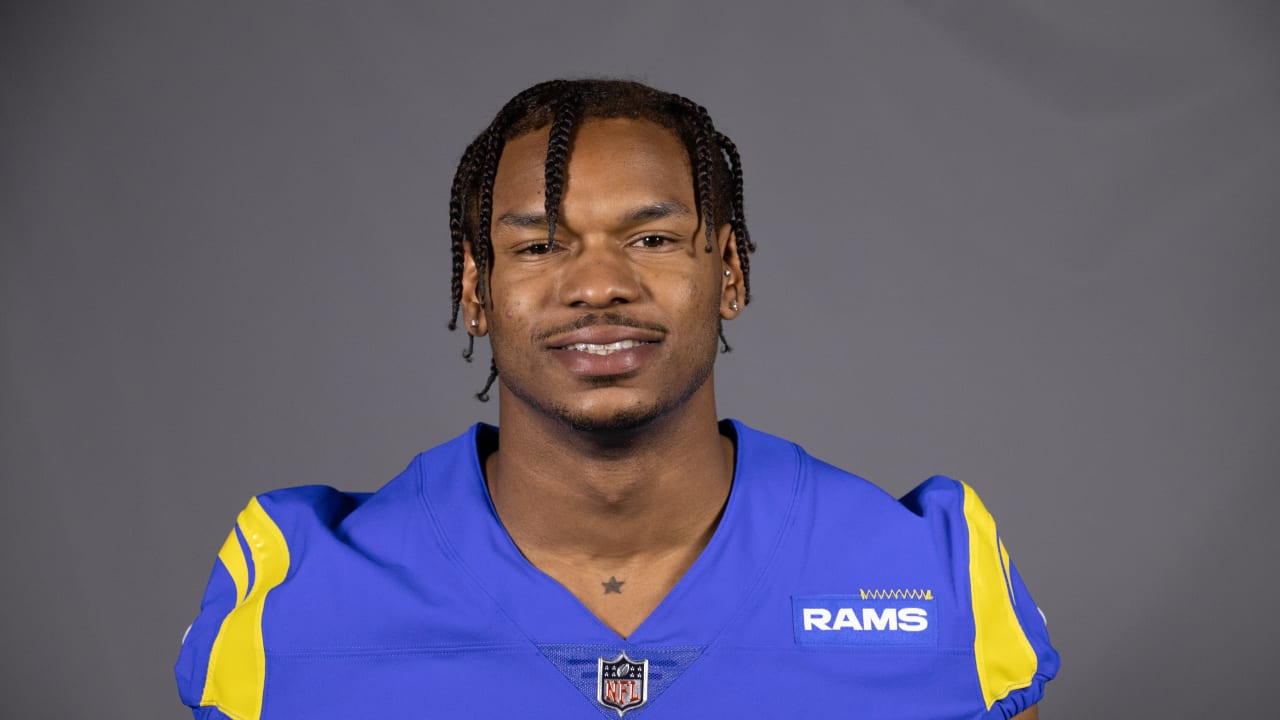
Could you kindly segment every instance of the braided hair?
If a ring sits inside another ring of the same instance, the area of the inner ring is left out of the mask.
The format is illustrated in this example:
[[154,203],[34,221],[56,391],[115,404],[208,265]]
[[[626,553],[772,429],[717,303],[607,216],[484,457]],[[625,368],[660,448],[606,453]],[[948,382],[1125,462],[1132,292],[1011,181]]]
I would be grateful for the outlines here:
[[[691,100],[632,81],[606,79],[551,80],[530,87],[511,99],[463,153],[452,183],[449,206],[452,267],[450,331],[456,329],[462,299],[465,246],[469,245],[478,271],[477,295],[484,300],[490,267],[493,187],[502,150],[508,141],[534,131],[550,128],[545,165],[545,211],[549,240],[555,238],[570,148],[576,128],[586,120],[619,118],[646,119],[670,130],[684,143],[690,161],[698,219],[706,225],[706,252],[714,251],[714,229],[728,223],[736,238],[736,253],[743,276],[743,304],[750,303],[749,256],[756,249],[745,223],[742,162],[736,146],[727,136],[717,130],[705,108]],[[498,375],[498,367],[491,361],[488,379],[477,397],[484,402]],[[470,336],[463,357],[470,362],[474,348],[474,336]],[[721,326],[719,334],[723,352],[730,351]]]

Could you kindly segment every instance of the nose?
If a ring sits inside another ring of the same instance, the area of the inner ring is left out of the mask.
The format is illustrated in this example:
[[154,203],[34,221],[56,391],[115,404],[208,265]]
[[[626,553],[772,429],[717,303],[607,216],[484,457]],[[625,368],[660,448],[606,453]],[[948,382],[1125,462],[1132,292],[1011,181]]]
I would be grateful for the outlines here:
[[639,297],[641,290],[640,282],[624,248],[619,247],[611,243],[587,243],[580,247],[574,257],[560,269],[562,275],[560,285],[562,301],[566,305],[580,307],[605,308],[616,304],[633,302]]

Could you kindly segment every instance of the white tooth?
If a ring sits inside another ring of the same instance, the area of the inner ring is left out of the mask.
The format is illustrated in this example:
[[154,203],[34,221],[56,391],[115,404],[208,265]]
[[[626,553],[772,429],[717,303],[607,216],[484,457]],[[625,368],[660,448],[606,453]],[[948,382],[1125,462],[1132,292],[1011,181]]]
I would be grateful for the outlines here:
[[607,344],[577,343],[569,347],[577,351],[600,355],[607,355],[617,351],[638,347],[642,342],[627,339]]

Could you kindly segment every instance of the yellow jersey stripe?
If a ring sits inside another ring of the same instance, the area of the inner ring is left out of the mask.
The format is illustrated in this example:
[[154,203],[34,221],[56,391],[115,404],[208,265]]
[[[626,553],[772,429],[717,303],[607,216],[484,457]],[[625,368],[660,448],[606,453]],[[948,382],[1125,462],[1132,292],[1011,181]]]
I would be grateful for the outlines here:
[[[289,568],[289,552],[283,534],[255,497],[238,517],[238,525],[248,545],[255,572],[254,582],[247,595],[241,595],[236,606],[224,619],[212,646],[201,705],[212,705],[236,720],[256,720],[260,717],[265,683],[265,656],[262,628],[262,617],[267,594],[284,580]],[[235,544],[235,554],[240,555],[238,542],[233,531],[229,543]]]
[[248,588],[248,571],[246,561],[234,528],[229,534],[218,554],[219,559],[230,574],[235,586],[237,603],[244,599]]
[[968,530],[969,568],[971,596],[975,627],[974,650],[979,681],[987,709],[1012,691],[1031,685],[1037,666],[1037,657],[1022,629],[1014,610],[1003,546],[998,537],[994,520],[974,491],[965,484],[963,510]]
[[1014,606],[1016,607],[1016,598],[1014,595],[1009,557],[1002,539],[998,539],[998,545],[1003,571],[1003,575],[1009,595]]

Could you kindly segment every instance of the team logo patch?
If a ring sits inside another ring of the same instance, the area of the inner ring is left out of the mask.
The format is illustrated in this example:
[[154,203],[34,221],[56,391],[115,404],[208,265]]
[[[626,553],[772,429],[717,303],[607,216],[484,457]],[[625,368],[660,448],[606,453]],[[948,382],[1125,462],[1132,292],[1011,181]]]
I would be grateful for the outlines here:
[[598,660],[597,683],[597,701],[602,705],[616,711],[619,717],[644,705],[648,698],[648,659],[633,661],[624,652],[612,660],[607,660],[601,656]]
[[795,643],[802,645],[936,646],[938,638],[937,602],[930,590],[909,590],[862,591],[857,595],[792,596]]

